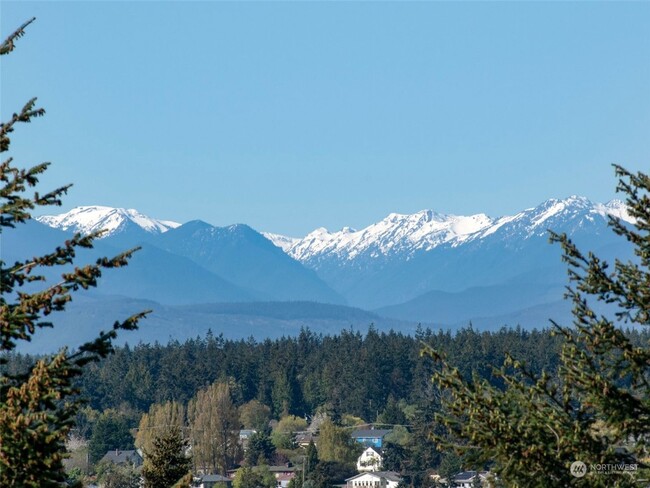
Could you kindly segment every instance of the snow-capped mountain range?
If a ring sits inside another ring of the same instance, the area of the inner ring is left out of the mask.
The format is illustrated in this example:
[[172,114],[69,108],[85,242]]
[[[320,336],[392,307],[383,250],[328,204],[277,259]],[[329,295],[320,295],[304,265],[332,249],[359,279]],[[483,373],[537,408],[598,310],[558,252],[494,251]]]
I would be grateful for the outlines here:
[[[79,207],[63,214],[43,216],[3,236],[3,260],[14,261],[52,249],[74,232],[106,231],[89,257],[104,256],[136,245],[141,247],[124,271],[103,276],[92,306],[80,309],[79,318],[71,321],[71,333],[91,315],[101,321],[95,309],[109,302],[126,305],[131,300],[151,300],[163,307],[175,307],[173,324],[166,314],[155,325],[171,337],[193,324],[192,335],[212,324],[238,324],[238,334],[248,334],[250,324],[271,335],[284,333],[281,327],[317,327],[322,332],[333,331],[332,327],[367,326],[365,319],[384,327],[407,327],[419,323],[448,327],[466,325],[470,320],[477,329],[506,326],[545,327],[549,317],[561,321],[570,320],[570,306],[562,299],[567,280],[559,246],[548,244],[548,229],[567,233],[581,249],[590,250],[606,260],[633,258],[629,244],[606,228],[610,215],[632,224],[624,202],[615,200],[605,204],[593,203],[582,197],[573,196],[562,200],[552,199],[513,215],[494,218],[483,214],[460,216],[425,210],[412,214],[393,214],[362,229],[343,228],[335,233],[321,227],[301,238],[258,232],[243,223],[219,228],[198,220],[182,224],[148,217],[138,211],[98,206]],[[295,313],[290,320],[282,307],[273,303],[294,304]],[[331,304],[331,311],[319,308],[322,304]],[[360,316],[359,307],[371,313]],[[191,311],[202,310],[198,315],[187,315]]]
[[[593,203],[584,197],[572,196],[562,200],[550,199],[535,207],[524,210],[514,215],[494,218],[482,213],[468,216],[461,216],[438,213],[432,210],[424,210],[411,214],[390,213],[387,217],[360,230],[348,227],[332,232],[321,226],[302,238],[291,237],[269,232],[261,232],[264,236],[296,260],[305,263],[313,262],[326,255],[335,255],[338,259],[350,261],[363,255],[374,258],[399,254],[408,260],[415,252],[429,251],[441,246],[456,247],[465,243],[485,238],[499,232],[504,233],[511,239],[526,239],[534,235],[544,236],[549,228],[565,227],[568,222],[580,224],[583,220],[606,219],[610,215],[631,223],[632,220],[623,201],[613,200],[605,204]],[[127,225],[135,225],[149,234],[158,235],[179,227],[180,223],[148,217],[135,210],[102,206],[81,206],[62,214],[40,216],[35,219],[51,227],[66,231],[88,233],[103,230],[103,237],[110,237],[124,230]]]
[[606,204],[595,204],[583,197],[574,196],[561,200],[551,199],[534,208],[527,209],[512,216],[493,218],[483,214],[467,216],[445,215],[427,209],[413,214],[402,214],[392,213],[382,220],[358,231],[345,226],[341,231],[331,232],[324,228],[318,228],[303,238],[294,238],[272,233],[263,233],[267,238],[294,258],[305,263],[314,263],[324,256],[335,255],[338,259],[350,261],[365,255],[371,258],[400,254],[408,259],[418,251],[428,251],[441,246],[454,247],[498,233],[506,231],[511,239],[525,239],[535,235],[545,235],[549,228],[559,227],[579,217],[591,220],[599,218],[605,221],[608,215],[618,217],[628,222],[633,222],[621,200],[613,200]]
[[35,219],[53,228],[78,233],[87,234],[98,231],[104,231],[104,238],[118,233],[130,224],[134,224],[150,234],[159,234],[182,225],[175,222],[150,218],[133,209],[114,208],[105,206],[79,206],[63,214],[39,216]]

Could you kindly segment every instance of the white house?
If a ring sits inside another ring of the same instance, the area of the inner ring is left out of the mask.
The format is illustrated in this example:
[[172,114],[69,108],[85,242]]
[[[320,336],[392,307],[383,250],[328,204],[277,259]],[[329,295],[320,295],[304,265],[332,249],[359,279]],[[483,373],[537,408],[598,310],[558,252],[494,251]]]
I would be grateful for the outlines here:
[[397,488],[397,487],[401,480],[400,474],[390,471],[377,471],[373,472],[365,472],[350,478],[346,479],[346,488]]
[[382,466],[382,456],[378,449],[371,447],[367,447],[360,455],[357,461],[357,470],[360,472],[375,471],[379,471]]

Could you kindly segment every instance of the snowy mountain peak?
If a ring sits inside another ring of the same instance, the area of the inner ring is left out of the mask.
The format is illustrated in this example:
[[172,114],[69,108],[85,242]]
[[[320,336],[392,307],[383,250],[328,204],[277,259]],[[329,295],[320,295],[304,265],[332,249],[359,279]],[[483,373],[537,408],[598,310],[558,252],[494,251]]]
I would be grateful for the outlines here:
[[294,239],[291,244],[286,243],[282,246],[293,258],[304,261],[314,256],[332,253],[350,260],[361,254],[368,253],[373,257],[399,252],[409,254],[417,250],[429,250],[439,245],[454,241],[460,242],[470,235],[492,224],[492,220],[484,214],[465,216],[446,215],[430,210],[424,210],[411,214],[392,213],[380,221],[360,230],[356,230],[346,227],[337,232],[331,232],[324,228],[314,230],[302,239]]
[[592,220],[598,216],[606,220],[610,215],[632,224],[635,220],[630,216],[626,204],[620,200],[612,200],[605,204],[595,203],[584,197],[575,195],[561,200],[555,199],[550,199],[533,209],[529,209],[530,214],[533,215],[532,222],[533,227],[548,227],[549,222],[560,219],[567,221],[573,218],[583,217]]
[[286,252],[294,245],[300,240],[300,239],[282,235],[273,233],[266,232],[262,232],[262,235],[271,241],[272,243]]
[[587,198],[576,196],[572,196],[561,200],[557,199],[549,199],[537,207],[530,209],[532,227],[544,226],[546,222],[559,215],[570,213],[575,213],[586,210],[594,206]]
[[103,206],[79,206],[66,213],[55,215],[45,215],[36,218],[39,222],[58,229],[86,234],[101,230],[105,230],[104,238],[117,233],[123,230],[126,225],[135,225],[147,233],[156,234],[162,233],[177,227],[181,224],[171,221],[153,219],[144,215],[134,209],[115,208]]
[[609,215],[616,217],[626,222],[630,223],[634,223],[635,219],[630,215],[626,203],[618,199],[615,199],[603,205],[601,204],[596,205],[597,212],[604,216]]

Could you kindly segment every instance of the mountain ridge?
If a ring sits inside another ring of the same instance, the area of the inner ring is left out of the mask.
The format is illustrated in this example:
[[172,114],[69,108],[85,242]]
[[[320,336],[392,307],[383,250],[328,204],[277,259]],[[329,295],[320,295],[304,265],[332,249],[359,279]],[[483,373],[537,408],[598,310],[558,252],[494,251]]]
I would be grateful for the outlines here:
[[[225,284],[206,277],[201,279],[215,290],[215,301],[251,301],[305,300],[326,303],[336,303],[377,311],[396,319],[451,324],[474,317],[511,317],[523,305],[556,310],[566,278],[560,247],[548,245],[548,229],[567,234],[581,248],[592,250],[608,259],[630,256],[626,244],[607,228],[610,215],[631,222],[623,201],[613,200],[606,204],[594,203],[583,197],[572,196],[564,199],[551,199],[512,215],[495,218],[480,213],[468,216],[446,214],[430,210],[407,214],[391,213],[385,218],[359,230],[346,227],[333,233],[321,227],[300,238],[258,232],[245,224],[216,227],[197,219],[167,230],[139,227],[137,219],[100,241],[115,246],[146,243],[174,256],[179,256],[235,286],[226,294]],[[151,250],[137,273],[126,273],[138,277],[142,286],[136,290],[156,290],[155,299],[170,302],[174,295],[148,282],[161,269],[164,255]],[[529,285],[533,291],[517,300],[512,292]],[[169,282],[192,286],[192,280],[181,280],[180,271]],[[543,293],[547,286],[554,292],[550,294]],[[536,301],[535,290],[540,290],[540,298]],[[474,307],[480,298],[483,308]],[[191,301],[192,290],[188,289],[189,298],[184,303]],[[136,298],[147,298],[142,291]]]
[[62,230],[77,233],[87,234],[98,231],[105,232],[100,238],[105,238],[120,232],[130,223],[135,224],[146,232],[153,234],[163,233],[182,224],[173,221],[154,219],[145,215],[134,209],[130,209],[93,205],[76,207],[65,213],[54,215],[42,215],[34,219],[49,226]]
[[339,231],[331,232],[321,226],[302,238],[296,238],[270,233],[264,234],[275,244],[296,259],[317,268],[319,259],[329,254],[337,254],[339,259],[351,261],[363,255],[374,258],[399,254],[409,257],[420,251],[430,251],[439,246],[457,246],[470,241],[487,237],[495,233],[500,229],[529,218],[528,237],[536,230],[546,233],[545,222],[551,221],[561,213],[573,210],[584,210],[594,218],[598,216],[605,219],[608,214],[628,222],[633,222],[621,200],[612,200],[606,204],[590,202],[586,197],[574,196],[563,199],[549,199],[537,206],[526,209],[513,215],[493,218],[481,213],[467,216],[439,213],[432,210],[422,210],[413,214],[392,213],[383,219],[357,231],[346,227]]
[[[525,209],[513,215],[494,218],[482,213],[470,215],[460,215],[440,213],[434,210],[426,209],[411,214],[391,213],[383,219],[358,230],[348,227],[332,232],[323,227],[316,228],[303,237],[292,237],[270,232],[259,232],[265,237],[288,254],[301,262],[309,261],[314,255],[336,252],[351,259],[371,248],[375,256],[401,252],[429,251],[441,245],[458,245],[473,239],[486,237],[497,232],[500,228],[535,213],[536,219],[531,219],[532,229],[538,228],[567,209],[583,209],[593,216],[605,217],[611,215],[631,223],[632,219],[627,212],[623,201],[613,200],[605,204],[592,202],[584,197],[574,195],[563,199],[551,198],[534,207]],[[187,224],[208,226],[214,229],[229,228],[245,224],[234,224],[222,227],[217,227],[196,219],[183,224],[172,221],[151,218],[134,209],[91,205],[76,207],[66,213],[38,216],[35,220],[60,230],[85,233],[101,230],[105,232],[100,238],[112,237],[129,224],[136,225],[150,235],[158,235]]]

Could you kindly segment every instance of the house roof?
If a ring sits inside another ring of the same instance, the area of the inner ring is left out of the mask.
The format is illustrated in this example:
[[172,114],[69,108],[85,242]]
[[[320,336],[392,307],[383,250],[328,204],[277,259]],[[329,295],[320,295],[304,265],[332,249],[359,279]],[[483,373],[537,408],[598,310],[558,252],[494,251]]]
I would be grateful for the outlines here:
[[316,441],[316,436],[311,432],[299,432],[301,433],[296,433],[295,439],[297,443],[305,442],[307,443],[312,440]]
[[224,482],[229,483],[233,481],[231,479],[218,474],[212,474],[210,475],[205,475],[201,478],[201,482]]
[[278,465],[280,466],[268,466],[269,471],[273,473],[280,472],[287,472],[287,473],[296,471],[296,467],[294,466]]
[[467,471],[462,472],[458,473],[452,477],[454,481],[459,482],[470,482],[474,479],[477,474],[480,476],[485,477],[487,474],[487,472]]
[[369,450],[373,451],[376,454],[381,457],[382,455],[381,451],[373,446],[369,446],[364,450],[362,454],[368,451]]
[[276,475],[276,479],[279,481],[288,481],[294,478],[295,477],[295,473],[285,474],[286,473],[281,473]]
[[400,482],[401,478],[399,474],[395,472],[391,471],[377,471],[373,472],[369,472],[361,473],[350,478],[346,479],[346,482],[351,481],[364,476],[370,476],[375,477],[379,479],[384,478],[389,481]]
[[364,429],[352,431],[351,436],[354,438],[382,438],[393,430],[377,429]]
[[111,462],[115,464],[129,463],[140,462],[142,459],[140,455],[134,450],[111,450],[106,453],[101,460]]

